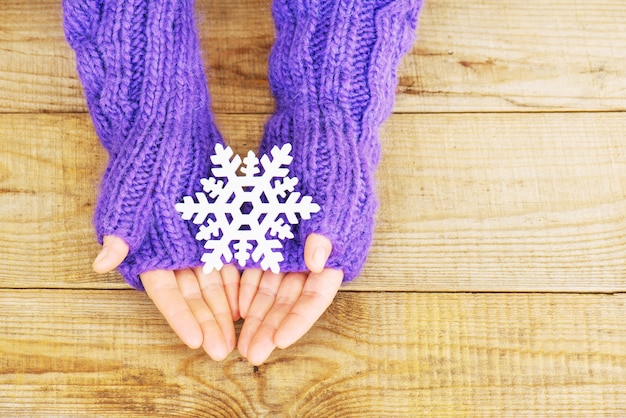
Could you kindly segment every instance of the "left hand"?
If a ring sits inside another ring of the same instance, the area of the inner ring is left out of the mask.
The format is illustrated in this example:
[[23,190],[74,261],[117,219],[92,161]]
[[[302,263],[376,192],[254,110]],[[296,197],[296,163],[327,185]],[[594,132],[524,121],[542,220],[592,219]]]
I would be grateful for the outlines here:
[[327,309],[338,292],[344,276],[342,270],[324,268],[333,246],[328,239],[321,235],[311,234],[307,239],[305,246],[305,261],[310,272],[274,274],[270,271],[264,272],[259,269],[245,270],[241,278],[239,297],[239,310],[241,317],[245,319],[238,342],[238,351],[254,365],[262,364],[270,355],[275,348],[286,348],[302,337]]

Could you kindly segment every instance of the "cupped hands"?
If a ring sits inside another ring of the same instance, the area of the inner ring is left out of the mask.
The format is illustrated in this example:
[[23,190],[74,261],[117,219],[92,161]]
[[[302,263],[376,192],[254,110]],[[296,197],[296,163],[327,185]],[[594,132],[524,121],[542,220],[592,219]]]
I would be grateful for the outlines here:
[[[290,272],[277,274],[259,269],[248,269],[241,274],[235,265],[226,265],[219,271],[214,270],[207,274],[199,267],[176,270],[155,270],[139,275],[147,294],[175,332],[186,345],[193,349],[202,347],[211,358],[218,361],[225,359],[234,349],[236,344],[241,355],[256,365],[263,363],[275,348],[286,348],[300,339],[313,325],[326,310],[336,295],[343,280],[343,271],[324,267],[333,248],[331,243],[324,235],[310,234],[306,241],[304,252],[308,272]],[[105,273],[116,268],[128,256],[129,246],[120,238],[113,236],[105,236],[103,242],[103,247],[93,264],[93,269],[98,273]],[[241,318],[245,319],[237,344],[234,322]]]

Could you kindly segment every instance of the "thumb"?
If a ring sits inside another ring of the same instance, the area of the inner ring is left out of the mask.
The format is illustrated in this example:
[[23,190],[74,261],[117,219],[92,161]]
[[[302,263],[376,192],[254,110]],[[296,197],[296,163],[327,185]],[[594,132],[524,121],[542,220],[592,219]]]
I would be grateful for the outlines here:
[[93,263],[93,270],[98,273],[106,273],[118,267],[128,254],[129,250],[128,244],[120,238],[115,236],[110,235],[103,238],[103,247]]
[[323,235],[312,233],[307,237],[305,245],[304,254],[305,262],[309,270],[314,273],[320,273],[324,270],[326,263],[332,252],[332,244],[330,240]]

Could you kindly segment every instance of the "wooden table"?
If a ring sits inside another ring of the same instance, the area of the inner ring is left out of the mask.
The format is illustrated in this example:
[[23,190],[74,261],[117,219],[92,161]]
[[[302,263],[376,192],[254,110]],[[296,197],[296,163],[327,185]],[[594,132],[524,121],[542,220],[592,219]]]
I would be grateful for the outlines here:
[[[385,154],[377,176],[381,201],[374,246],[362,277],[345,287],[315,328],[292,348],[274,353],[266,364],[254,368],[235,352],[220,364],[182,345],[144,294],[129,289],[116,273],[98,277],[89,267],[98,250],[91,224],[97,186],[107,159],[93,131],[75,69],[74,55],[63,38],[60,0],[9,0],[2,3],[0,27],[0,417],[103,416],[485,416],[626,416],[626,113],[626,3],[620,0],[508,0],[427,0],[419,27],[419,40],[402,64],[396,111],[380,132]],[[273,106],[266,75],[267,58],[274,36],[268,0],[198,1],[198,17],[215,111],[223,133],[240,153],[257,146],[264,123]]]

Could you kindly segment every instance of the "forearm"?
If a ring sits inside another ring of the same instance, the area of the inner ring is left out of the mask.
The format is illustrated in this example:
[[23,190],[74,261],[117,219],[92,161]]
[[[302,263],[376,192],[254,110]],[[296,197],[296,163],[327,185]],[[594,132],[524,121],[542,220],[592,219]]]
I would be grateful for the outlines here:
[[[401,58],[412,46],[421,2],[412,0],[333,2],[294,6],[290,1],[276,0],[274,4],[277,38],[270,60],[270,81],[277,105],[277,110],[267,124],[261,152],[267,152],[274,146],[289,142],[293,147],[292,173],[301,180],[297,190],[312,197],[323,209],[298,227],[299,242],[303,242],[310,233],[320,233],[331,239],[334,250],[329,262],[329,267],[344,269],[347,281],[355,278],[363,264],[371,243],[376,202],[374,176],[380,153],[378,129],[392,111],[397,83],[396,71]],[[286,242],[287,263],[290,269],[302,268],[299,251],[300,243]]]
[[93,2],[78,0],[64,0],[66,37],[76,52],[77,66],[96,131],[110,158],[101,186],[94,222],[99,242],[107,235],[114,235],[123,239],[130,247],[130,253],[120,270],[129,282],[137,286],[137,274],[147,269],[186,266],[193,261],[197,265],[200,257],[194,237],[194,226],[183,222],[174,208],[176,202],[199,188],[199,179],[209,172],[209,153],[221,138],[213,122],[193,14],[193,2],[189,0],[178,1],[116,0]]

